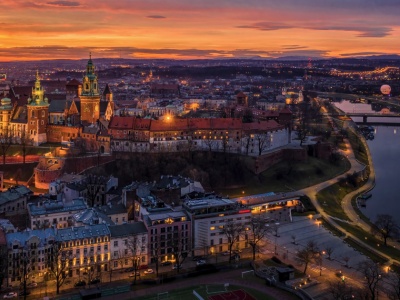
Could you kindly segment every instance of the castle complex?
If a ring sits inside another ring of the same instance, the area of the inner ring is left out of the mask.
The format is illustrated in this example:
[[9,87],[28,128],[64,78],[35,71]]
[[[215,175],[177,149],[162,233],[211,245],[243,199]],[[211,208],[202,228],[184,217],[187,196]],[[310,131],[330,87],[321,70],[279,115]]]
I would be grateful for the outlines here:
[[[182,119],[175,117],[169,117],[157,120],[124,115],[114,115],[117,110],[111,90],[107,84],[104,91],[100,93],[98,80],[93,62],[90,57],[81,83],[74,79],[67,82],[66,87],[66,93],[62,99],[47,99],[38,74],[31,92],[25,101],[16,91],[18,87],[10,88],[9,95],[1,100],[0,111],[0,134],[4,137],[10,138],[15,143],[39,145],[48,142],[56,143],[75,142],[87,151],[102,153],[109,153],[113,151],[134,152],[177,152],[189,147],[194,150],[224,151],[252,155],[258,155],[286,145],[290,142],[290,125],[291,113],[287,108],[262,118],[252,123],[242,123],[242,119],[234,118],[198,118]],[[247,98],[242,92],[238,97],[238,105],[247,104]]]

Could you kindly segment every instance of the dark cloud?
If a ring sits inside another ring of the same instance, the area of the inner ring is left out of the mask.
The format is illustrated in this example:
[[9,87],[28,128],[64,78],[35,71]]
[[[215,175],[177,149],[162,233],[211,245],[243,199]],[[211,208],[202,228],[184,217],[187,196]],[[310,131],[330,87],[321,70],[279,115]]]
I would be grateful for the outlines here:
[[160,15],[150,15],[148,16],[147,17],[147,18],[156,19],[164,19],[167,17]]
[[309,24],[298,24],[294,25],[287,23],[261,22],[257,22],[249,25],[244,25],[236,26],[237,28],[252,29],[264,31],[272,31],[285,29],[289,29],[300,28],[310,30],[338,31],[344,31],[357,32],[356,36],[361,37],[384,37],[390,35],[392,28],[383,26],[354,25],[350,24],[346,25],[337,25],[333,24],[331,25]]
[[388,55],[388,53],[380,52],[354,52],[352,53],[346,53],[340,54],[340,56],[345,57],[350,57],[363,56],[380,55]]
[[292,50],[303,49],[307,49],[307,47],[306,46],[296,45],[283,45],[282,48],[286,50]]
[[76,7],[80,6],[80,3],[75,1],[72,1],[61,0],[57,1],[47,2],[48,5],[63,7]]
[[87,53],[91,52],[95,58],[103,58],[122,57],[127,58],[144,57],[154,55],[172,55],[183,59],[188,58],[202,58],[206,59],[215,58],[256,58],[269,59],[286,56],[291,56],[324,57],[328,55],[330,51],[311,49],[290,50],[284,49],[280,51],[268,51],[249,49],[218,50],[214,49],[175,49],[165,48],[155,49],[128,47],[111,47],[107,48],[101,47],[70,47],[55,45],[50,46],[34,47],[28,47],[0,48],[0,57],[6,58],[19,56],[22,57],[35,57],[42,60],[51,59],[77,59],[84,58]]

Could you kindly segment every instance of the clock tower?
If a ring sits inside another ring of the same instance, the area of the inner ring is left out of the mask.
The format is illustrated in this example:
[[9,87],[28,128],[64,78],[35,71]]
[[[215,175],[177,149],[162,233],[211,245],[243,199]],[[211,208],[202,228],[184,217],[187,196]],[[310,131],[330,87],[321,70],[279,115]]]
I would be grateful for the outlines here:
[[46,129],[48,121],[48,110],[49,106],[48,99],[44,95],[44,91],[40,83],[40,79],[37,71],[35,85],[32,89],[32,97],[28,97],[27,108],[27,124],[28,138],[32,140],[33,144],[36,146],[41,144],[47,142],[47,138]]
[[90,57],[86,67],[86,72],[83,78],[82,91],[80,96],[81,108],[81,122],[94,123],[100,118],[100,98],[97,75],[94,73],[95,68],[90,55]]

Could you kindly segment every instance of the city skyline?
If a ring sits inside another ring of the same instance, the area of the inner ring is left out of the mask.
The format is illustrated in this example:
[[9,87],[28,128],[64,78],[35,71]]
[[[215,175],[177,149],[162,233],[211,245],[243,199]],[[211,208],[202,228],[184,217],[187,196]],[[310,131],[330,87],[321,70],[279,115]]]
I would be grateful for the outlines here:
[[227,0],[215,1],[204,0],[191,3],[180,0],[172,0],[167,3],[158,0],[146,1],[139,1],[49,0],[45,2],[33,1],[6,0],[2,2],[0,37],[0,61],[59,59],[78,59],[86,57],[88,52],[92,52],[94,59],[103,57],[192,59],[207,58],[252,58],[257,57],[266,59],[289,56],[297,56],[319,58],[364,56],[399,53],[400,43],[397,37],[400,30],[400,7],[395,0],[374,1],[376,0],[327,1],[309,0],[300,2],[292,0],[277,1],[246,1]]

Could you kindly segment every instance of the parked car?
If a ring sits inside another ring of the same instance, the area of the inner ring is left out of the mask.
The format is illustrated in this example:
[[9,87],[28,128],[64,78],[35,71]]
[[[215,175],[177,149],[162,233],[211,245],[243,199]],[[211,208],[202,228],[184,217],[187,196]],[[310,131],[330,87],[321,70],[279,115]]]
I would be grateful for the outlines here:
[[138,269],[140,270],[144,270],[148,269],[148,265],[140,265]]
[[206,261],[204,260],[198,260],[196,263],[197,266],[206,264]]
[[172,267],[172,270],[174,270],[178,269],[178,265],[176,264],[175,263]]
[[136,269],[133,267],[132,267],[125,269],[124,273],[125,272],[132,272]]
[[38,286],[38,284],[36,282],[32,281],[31,283],[27,284],[28,289],[29,288],[33,288]]
[[95,284],[100,283],[100,278],[94,278],[92,279],[91,279],[89,283],[91,284]]
[[173,262],[166,260],[168,261],[165,261],[161,262],[161,265],[164,266],[171,265],[172,263]]
[[192,260],[194,261],[203,260],[206,258],[203,256],[193,256]]
[[10,292],[8,293],[3,296],[3,299],[8,299],[17,298],[17,296],[18,296],[16,292]]
[[230,254],[229,251],[225,251],[223,252],[222,253],[223,256],[228,256]]
[[135,271],[137,272],[134,272],[130,274],[129,273],[129,277],[135,277],[135,275],[136,273],[136,276],[140,276],[140,272],[139,271]]
[[153,274],[154,273],[153,269],[148,269],[144,271],[144,274]]
[[81,281],[77,281],[74,285],[76,287],[86,286],[86,282],[83,280],[79,280]]

